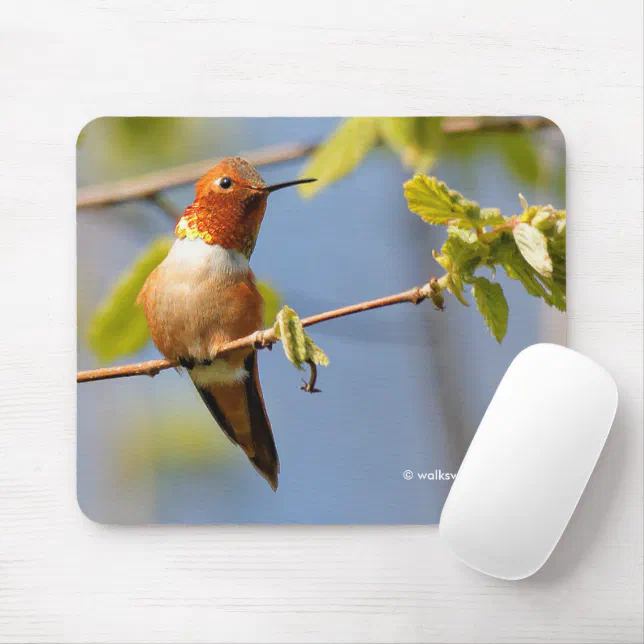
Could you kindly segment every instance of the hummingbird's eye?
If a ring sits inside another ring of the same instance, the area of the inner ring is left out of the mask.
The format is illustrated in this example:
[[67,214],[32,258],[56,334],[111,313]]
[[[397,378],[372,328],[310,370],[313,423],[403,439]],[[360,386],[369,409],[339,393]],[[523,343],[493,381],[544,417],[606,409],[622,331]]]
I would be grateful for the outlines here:
[[218,183],[221,189],[229,189],[232,185],[232,180],[228,177],[222,177],[219,181]]

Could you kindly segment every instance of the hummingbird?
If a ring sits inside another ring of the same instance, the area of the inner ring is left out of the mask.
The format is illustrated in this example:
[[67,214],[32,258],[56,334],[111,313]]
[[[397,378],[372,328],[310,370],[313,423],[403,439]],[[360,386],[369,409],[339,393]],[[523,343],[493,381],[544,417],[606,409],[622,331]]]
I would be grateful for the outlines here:
[[177,362],[185,368],[207,408],[227,437],[241,448],[259,474],[265,478],[273,490],[277,490],[280,465],[271,425],[267,415],[259,379],[256,348],[243,348],[218,356],[219,348],[225,343],[251,334],[263,328],[263,300],[249,264],[258,236],[270,194],[283,188],[309,182],[316,179],[301,179],[267,186],[255,167],[239,156],[224,159],[196,183],[195,199],[177,222],[174,232],[176,239],[167,256],[148,277],[137,299],[143,308],[153,343],[166,358]]

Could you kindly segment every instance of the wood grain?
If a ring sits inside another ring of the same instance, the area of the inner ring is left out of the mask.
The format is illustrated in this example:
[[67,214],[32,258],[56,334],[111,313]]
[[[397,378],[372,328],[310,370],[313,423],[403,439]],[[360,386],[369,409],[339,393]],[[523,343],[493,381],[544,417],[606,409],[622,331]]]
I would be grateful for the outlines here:
[[[0,340],[0,642],[642,642],[643,345],[642,278],[642,10],[635,0],[611,2],[469,3],[410,0],[373,9],[373,3],[236,3],[100,0],[59,4],[30,0],[4,12],[0,55],[3,227],[0,243],[0,285],[3,307]],[[494,580],[464,568],[442,545],[436,527],[353,528],[349,527],[108,527],[89,522],[77,507],[75,492],[75,137],[86,121],[105,114],[205,116],[412,114],[543,114],[558,123],[566,135],[569,155],[569,344],[604,364],[618,381],[621,403],[612,435],[570,526],[548,564],[533,578],[517,583]]]

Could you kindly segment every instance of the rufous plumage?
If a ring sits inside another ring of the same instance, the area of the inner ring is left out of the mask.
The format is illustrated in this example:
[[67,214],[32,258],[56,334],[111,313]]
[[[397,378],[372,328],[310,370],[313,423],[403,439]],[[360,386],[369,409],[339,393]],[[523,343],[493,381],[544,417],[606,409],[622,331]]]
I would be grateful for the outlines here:
[[284,187],[314,180],[305,179],[267,186],[256,169],[244,159],[233,157],[223,160],[197,182],[195,200],[185,211],[175,226],[176,240],[165,260],[150,274],[137,299],[143,307],[153,342],[165,358],[178,361],[185,367],[209,411],[230,440],[241,448],[257,470],[276,491],[278,483],[279,460],[259,381],[256,348],[244,348],[218,356],[218,350],[226,342],[249,335],[263,328],[263,301],[249,263],[266,209],[269,194]]

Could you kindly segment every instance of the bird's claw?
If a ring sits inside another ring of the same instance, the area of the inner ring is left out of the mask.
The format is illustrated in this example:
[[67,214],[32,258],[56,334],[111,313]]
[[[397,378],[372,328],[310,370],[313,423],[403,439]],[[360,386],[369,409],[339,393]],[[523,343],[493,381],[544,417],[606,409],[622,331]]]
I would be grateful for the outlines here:
[[193,369],[195,365],[195,363],[194,359],[181,357],[178,359],[179,365],[189,370]]
[[254,333],[253,341],[253,345],[255,349],[267,349],[271,352],[273,344],[272,340],[267,339],[265,333],[262,331],[258,331]]

